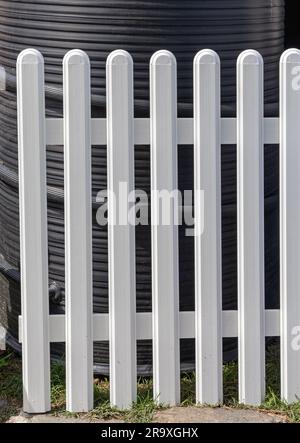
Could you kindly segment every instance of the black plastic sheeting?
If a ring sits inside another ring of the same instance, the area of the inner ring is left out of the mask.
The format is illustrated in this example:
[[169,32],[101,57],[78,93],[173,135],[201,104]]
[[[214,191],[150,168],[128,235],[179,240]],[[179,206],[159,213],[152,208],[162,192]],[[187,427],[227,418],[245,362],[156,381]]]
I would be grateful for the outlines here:
[[285,0],[285,42],[286,48],[299,48],[300,46],[299,19],[298,21],[299,15],[299,2],[295,2],[294,0]]
[[105,61],[109,52],[119,48],[129,50],[134,57],[135,65],[135,96],[138,106],[147,108],[148,96],[148,65],[150,57],[155,50],[166,48],[174,52],[178,60],[179,70],[178,99],[184,109],[192,100],[192,72],[191,65],[193,57],[199,49],[209,47],[218,51],[222,58],[223,104],[234,102],[235,90],[235,59],[242,50],[252,47],[258,50],[263,54],[266,66],[265,73],[266,82],[265,93],[266,103],[274,102],[278,87],[278,55],[283,48],[284,30],[284,0],[203,0],[181,1],[177,0],[117,1],[110,0],[32,1],[9,0],[0,2],[0,63],[14,72],[17,54],[25,47],[33,46],[40,50],[46,58],[46,83],[54,89],[52,93],[61,98],[61,59],[69,48],[79,47],[85,50],[93,60],[92,79],[94,98],[94,104],[105,104]]
[[[50,1],[0,0],[0,64],[7,70],[7,90],[0,95],[0,270],[3,275],[1,284],[0,322],[7,327],[13,345],[17,336],[16,319],[20,309],[20,296],[18,288],[19,250],[18,175],[15,74],[15,66],[18,53],[24,48],[33,47],[41,51],[45,58],[46,98],[47,116],[61,116],[62,102],[62,58],[69,49],[79,48],[87,52],[91,59],[93,116],[105,116],[105,65],[108,54],[115,49],[126,49],[132,54],[135,64],[135,116],[149,115],[149,60],[154,51],[167,48],[175,54],[178,64],[178,85],[179,115],[192,116],[192,62],[197,50],[209,47],[219,52],[222,64],[222,116],[235,116],[236,78],[235,68],[237,57],[242,50],[251,48],[260,51],[265,60],[265,93],[266,115],[277,114],[279,57],[284,49],[284,0],[152,0],[142,1],[90,0]],[[47,150],[50,304],[52,313],[64,312],[64,235],[63,212],[63,150],[61,146],[50,146]],[[223,309],[235,309],[237,304],[236,221],[236,146],[223,146],[222,151],[223,272]],[[268,307],[276,307],[278,303],[278,152],[275,146],[265,146],[266,245],[266,303]],[[93,179],[93,238],[94,312],[108,312],[107,231],[97,225],[95,195],[106,186],[106,147],[93,147],[92,163]],[[137,311],[151,311],[151,240],[149,227],[136,227],[137,289]],[[194,310],[193,238],[185,236],[185,226],[180,231],[180,306],[182,310]],[[178,148],[179,189],[193,189],[193,147]],[[150,156],[148,147],[137,147],[135,155],[136,167],[136,188],[150,192]],[[139,374],[151,373],[151,345],[144,342],[138,346]],[[95,364],[97,371],[108,373],[108,345],[98,342],[95,346]],[[181,348],[182,368],[186,370],[194,367],[194,346],[192,341],[183,341]],[[233,358],[236,348],[236,341],[226,341],[225,346],[225,359]],[[53,355],[57,356],[62,351],[59,346],[53,346]]]

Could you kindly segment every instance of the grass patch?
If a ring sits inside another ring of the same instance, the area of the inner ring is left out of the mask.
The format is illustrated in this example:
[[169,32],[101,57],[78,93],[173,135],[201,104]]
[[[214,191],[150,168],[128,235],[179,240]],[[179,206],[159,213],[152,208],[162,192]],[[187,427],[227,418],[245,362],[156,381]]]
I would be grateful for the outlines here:
[[[94,379],[94,400],[95,406],[93,410],[86,415],[91,421],[98,419],[106,420],[113,419],[136,423],[137,422],[151,422],[155,411],[162,408],[157,406],[152,398],[152,379],[140,379],[138,382],[138,393],[137,400],[132,406],[131,410],[119,410],[110,406],[109,382],[107,378],[102,377]],[[53,363],[51,373],[51,400],[53,413],[70,417],[79,417],[83,414],[70,414],[65,411],[65,366],[61,363]]]
[[56,412],[63,411],[65,408],[65,398],[66,394],[65,381],[65,368],[62,362],[57,362],[51,364],[51,403],[53,411]]
[[153,419],[154,412],[164,409],[163,405],[158,406],[153,399],[153,386],[151,378],[141,378],[138,383],[138,390],[137,401],[133,405],[131,410],[125,412],[124,417],[125,422],[137,423],[150,423]]
[[[94,410],[84,416],[92,420],[98,419],[107,420],[112,419],[135,423],[140,422],[144,423],[151,422],[156,411],[164,409],[164,407],[158,407],[152,398],[153,388],[151,378],[141,378],[138,382],[138,398],[130,410],[121,411],[111,407],[109,401],[109,382],[107,378],[102,377],[94,379],[94,393],[95,405]],[[0,409],[0,422],[6,421],[11,415],[15,415],[21,409],[22,400],[21,359],[12,352],[7,352],[0,356],[0,400],[4,400],[7,404]],[[267,353],[266,366],[267,393],[265,402],[257,409],[285,416],[291,422],[300,422],[300,402],[288,405],[280,400],[280,383],[279,348],[277,344],[270,347]],[[59,415],[79,417],[83,414],[70,414],[65,411],[65,368],[62,362],[51,364],[51,393],[52,413]],[[238,403],[238,363],[232,362],[224,365],[224,402],[227,407],[236,408],[249,408]],[[195,374],[186,373],[181,376],[182,407],[187,407],[195,405]]]
[[15,356],[13,352],[7,352],[0,355],[0,401],[4,403],[0,409],[0,422],[4,422],[11,416],[16,414],[20,408],[22,403],[22,387],[21,364],[21,359]]

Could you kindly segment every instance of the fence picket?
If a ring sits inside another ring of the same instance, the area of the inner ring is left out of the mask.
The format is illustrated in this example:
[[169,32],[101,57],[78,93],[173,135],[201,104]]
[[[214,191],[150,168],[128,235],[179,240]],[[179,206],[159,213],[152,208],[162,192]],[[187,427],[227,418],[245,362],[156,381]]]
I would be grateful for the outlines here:
[[[222,402],[223,393],[222,378],[222,326],[221,322],[222,304],[221,257],[221,166],[220,157],[221,153],[220,140],[220,63],[218,55],[210,50],[203,50],[198,53],[194,61],[194,131],[195,141],[194,145],[195,191],[194,201],[195,209],[195,268],[196,362],[196,402],[203,404],[217,404]],[[204,206],[200,200],[204,198]]]
[[134,189],[134,157],[133,96],[133,64],[131,56],[127,52],[119,50],[110,54],[107,61],[107,129],[108,139],[107,144],[108,160],[108,216],[109,224],[108,228],[109,248],[109,307],[110,329],[110,381],[111,401],[112,405],[122,409],[130,407],[132,402],[136,400],[137,383],[136,362],[136,329],[135,252],[135,226],[129,223],[129,202],[124,201],[124,213],[120,213],[119,204],[121,198],[119,184],[125,184],[128,193],[132,193]]
[[26,49],[19,55],[17,63],[18,123],[19,157],[20,226],[21,272],[22,313],[23,321],[22,333],[23,337],[22,353],[23,359],[23,395],[24,411],[28,413],[42,413],[50,410],[50,360],[49,325],[48,270],[47,209],[46,174],[45,106],[44,91],[44,63],[42,55],[34,49]]
[[168,51],[159,51],[153,55],[150,63],[151,131],[151,199],[152,234],[152,300],[153,322],[153,392],[155,401],[172,405],[178,404],[180,400],[179,334],[179,291],[178,248],[178,227],[175,222],[174,207],[176,208],[176,197],[171,201],[170,221],[163,224],[160,218],[160,204],[159,191],[166,191],[171,193],[177,189],[177,94],[176,61],[174,56]]
[[[265,336],[281,336],[281,397],[290,404],[300,397],[300,355],[299,346],[300,324],[300,280],[298,269],[300,258],[300,206],[298,202],[300,158],[300,51],[292,48],[283,54],[280,64],[280,118],[263,118],[263,61],[259,53],[253,50],[243,51],[237,62],[237,118],[220,118],[220,60],[213,50],[201,50],[194,59],[194,118],[177,118],[177,79],[176,60],[172,53],[164,50],[154,54],[150,63],[150,117],[134,119],[133,78],[133,60],[126,51],[115,51],[107,58],[107,118],[91,118],[90,64],[87,55],[79,50],[70,51],[64,58],[64,118],[45,118],[44,62],[40,52],[29,48],[19,55],[17,65],[19,175],[22,313],[19,321],[19,336],[23,351],[23,400],[25,413],[42,413],[50,410],[50,343],[66,342],[66,375],[67,411],[85,412],[93,408],[93,341],[109,341],[111,405],[121,409],[129,408],[137,395],[137,371],[136,340],[153,340],[153,395],[157,403],[175,405],[180,402],[180,339],[196,339],[196,402],[202,404],[218,404],[222,402],[222,338],[239,337],[239,401],[249,405],[259,405],[265,396]],[[46,143],[53,145],[64,144],[65,192],[65,289],[66,315],[49,315],[46,156]],[[136,313],[135,230],[132,220],[134,198],[125,199],[134,189],[134,145],[149,145],[151,153],[152,284],[152,313]],[[107,142],[108,190],[109,314],[93,314],[91,159],[91,144],[99,145]],[[237,145],[238,299],[238,311],[222,311],[221,214],[221,143]],[[278,144],[280,138],[280,216],[281,310],[266,310],[264,302],[264,144]],[[194,143],[195,222],[195,312],[179,312],[179,265],[178,234],[182,204],[178,193],[177,144],[189,145]]]
[[64,79],[64,96],[65,178],[65,242],[66,298],[66,374],[67,410],[71,412],[84,412],[93,408],[93,353],[92,320],[92,227],[91,184],[91,137],[90,124],[91,120],[90,85],[90,67],[89,60],[86,54],[78,50],[74,50],[67,53],[63,61]]
[[300,188],[300,127],[299,123],[300,107],[300,85],[299,81],[300,63],[300,51],[296,49],[291,49],[283,53],[280,64],[280,212],[281,250],[280,255],[281,271],[281,395],[283,400],[291,403],[300,398],[300,354],[299,345],[300,323],[300,275],[299,271],[300,255],[300,235],[299,231],[300,221],[300,202],[298,193]]
[[239,398],[241,403],[252,405],[261,404],[265,391],[265,351],[264,304],[264,160],[263,137],[263,60],[258,52],[251,50],[243,52],[238,58],[237,67],[237,177],[238,237],[238,291],[239,333]]

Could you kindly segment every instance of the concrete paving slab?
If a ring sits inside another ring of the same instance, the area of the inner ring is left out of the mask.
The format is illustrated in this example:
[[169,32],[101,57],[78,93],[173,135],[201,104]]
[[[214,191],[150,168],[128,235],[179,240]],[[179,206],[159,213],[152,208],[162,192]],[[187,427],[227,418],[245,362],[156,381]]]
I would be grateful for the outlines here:
[[22,414],[12,417],[6,423],[40,423],[44,424],[53,423],[69,423],[74,424],[79,423],[77,424],[84,423],[123,423],[119,420],[112,419],[107,421],[103,420],[87,418],[86,416],[78,417],[79,418],[73,417],[68,417],[61,415],[56,416],[49,414],[40,414],[31,416]]
[[286,421],[283,417],[273,414],[266,413],[253,410],[226,408],[210,408],[190,407],[186,408],[178,407],[167,409],[167,410],[156,413],[154,417],[154,422],[161,423],[282,423]]
[[[255,410],[224,408],[220,408],[174,407],[174,408],[163,410],[155,413],[153,421],[155,423],[231,423],[282,423],[286,422],[286,418],[282,416],[270,413],[260,412]],[[56,416],[49,414],[31,416],[21,413],[20,415],[12,417],[8,420],[8,423],[121,423],[124,421],[116,419],[106,420],[92,419],[84,415],[78,418],[63,416],[64,415]]]

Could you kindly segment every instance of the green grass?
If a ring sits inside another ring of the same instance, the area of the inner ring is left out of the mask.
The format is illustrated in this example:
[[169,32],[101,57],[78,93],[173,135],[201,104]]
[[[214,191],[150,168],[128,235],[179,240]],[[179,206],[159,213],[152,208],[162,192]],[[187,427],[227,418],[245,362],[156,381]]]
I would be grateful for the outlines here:
[[[157,406],[152,397],[152,378],[141,378],[138,383],[138,398],[130,410],[120,411],[110,407],[109,398],[109,380],[103,377],[94,380],[94,390],[95,406],[93,411],[86,415],[90,420],[101,419],[106,420],[110,419],[123,420],[129,422],[151,422],[156,411],[164,408]],[[16,414],[21,407],[22,395],[21,360],[10,351],[0,356],[0,399],[7,401],[7,407],[0,409],[0,422],[5,421],[12,415]],[[267,353],[266,369],[267,387],[267,394],[265,402],[257,409],[283,415],[288,421],[300,423],[300,401],[292,405],[288,405],[280,400],[279,387],[280,378],[278,345],[272,345]],[[65,412],[65,369],[63,363],[53,363],[51,370],[51,391],[52,413],[60,415],[75,416]],[[224,365],[224,405],[231,408],[250,408],[238,403],[238,370],[237,363],[233,362]],[[183,374],[181,379],[182,407],[188,407],[195,405],[195,374]]]
[[22,388],[21,365],[21,360],[11,352],[7,352],[0,356],[0,399],[6,403],[5,407],[0,408],[0,422],[4,422],[11,416],[15,414],[19,409],[21,405],[22,399]]
[[[115,419],[135,423],[140,422],[144,423],[152,421],[154,412],[163,408],[157,406],[153,400],[152,395],[152,383],[151,379],[140,379],[138,382],[138,391],[137,400],[132,406],[130,410],[121,411],[110,406],[109,395],[109,383],[108,379],[103,377],[94,380],[94,401],[95,405],[94,409],[85,416],[91,420],[100,419],[104,420]],[[65,380],[64,365],[57,363],[52,365],[51,378],[51,400],[54,414],[62,414],[71,417],[79,417],[83,414],[72,414],[65,412]]]

